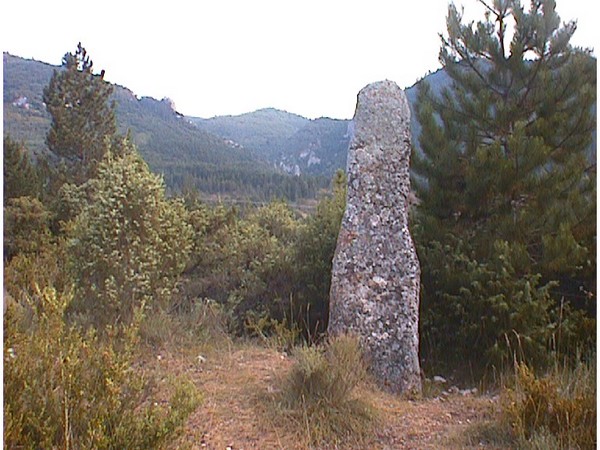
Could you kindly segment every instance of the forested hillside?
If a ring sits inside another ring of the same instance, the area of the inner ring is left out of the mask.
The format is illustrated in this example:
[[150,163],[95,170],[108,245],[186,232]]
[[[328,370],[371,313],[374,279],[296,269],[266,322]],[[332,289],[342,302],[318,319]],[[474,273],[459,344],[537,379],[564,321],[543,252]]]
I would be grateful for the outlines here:
[[[346,168],[347,151],[352,131],[352,121],[324,117],[310,120],[288,112],[269,108],[234,116],[219,116],[208,119],[191,117],[190,121],[202,129],[226,139],[240,144],[245,148],[254,150],[273,164],[279,167],[288,173],[333,176],[336,170]],[[452,81],[442,69],[426,76],[412,86],[406,89],[406,93],[412,113],[411,128],[415,147],[419,146],[418,138],[421,128],[414,112],[418,89],[422,82],[426,81],[438,93]]]
[[[195,188],[207,194],[263,201],[275,198],[286,198],[294,201],[300,198],[314,198],[319,190],[328,182],[322,178],[292,176],[277,168],[260,154],[250,148],[243,148],[236,143],[198,129],[184,117],[177,113],[169,99],[159,101],[149,97],[137,98],[133,92],[121,86],[115,86],[111,101],[115,101],[118,128],[123,134],[130,130],[133,140],[154,172],[163,174],[170,190],[179,191],[184,188]],[[24,142],[27,148],[39,156],[46,153],[45,137],[50,127],[50,119],[42,100],[42,90],[48,83],[56,67],[41,62],[24,59],[4,53],[3,57],[4,79],[4,131],[15,140]]]
[[[173,190],[194,187],[205,193],[223,197],[239,197],[260,200],[281,197],[293,200],[314,197],[338,169],[345,169],[348,143],[351,136],[351,121],[326,118],[310,119],[291,113],[270,108],[234,116],[219,116],[208,119],[180,116],[169,99],[157,100],[146,97],[139,99],[127,88],[115,86],[114,97],[117,107],[118,128],[123,132],[131,130],[134,141],[154,171],[164,174],[168,187]],[[56,67],[40,62],[24,59],[4,53],[4,128],[15,140],[22,141],[35,153],[45,152],[45,138],[50,122],[41,99],[41,92]],[[420,123],[415,111],[419,87],[424,81],[429,84],[433,92],[440,92],[452,82],[445,70],[441,69],[426,76],[405,91],[412,111],[411,128],[415,147],[419,148]],[[596,150],[596,131],[588,151],[590,160],[595,160]]]
[[218,116],[207,119],[192,117],[188,119],[199,128],[221,137],[234,141],[247,148],[258,150],[266,156],[271,157],[281,151],[285,140],[294,134],[307,124],[309,120],[301,116],[272,108],[267,108],[235,116]]
[[245,148],[254,150],[273,164],[288,173],[296,175],[304,174],[332,176],[336,170],[345,168],[347,150],[350,137],[350,121],[326,118],[320,118],[312,120],[284,111],[269,108],[236,116],[219,116],[210,119],[190,118],[199,128],[240,144]]

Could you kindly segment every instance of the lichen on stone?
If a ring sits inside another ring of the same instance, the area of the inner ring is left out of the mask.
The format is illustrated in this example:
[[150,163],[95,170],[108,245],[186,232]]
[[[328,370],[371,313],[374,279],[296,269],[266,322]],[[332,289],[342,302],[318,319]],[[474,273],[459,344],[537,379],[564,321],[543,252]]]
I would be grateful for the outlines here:
[[330,298],[329,334],[354,333],[360,337],[374,375],[383,387],[394,392],[421,392],[421,384],[418,354],[418,322],[420,275],[420,266],[408,226],[408,216],[410,145],[410,112],[405,93],[392,81],[383,81],[368,85],[359,92],[354,121],[354,132],[349,149],[347,167],[348,185],[347,204],[334,257]]

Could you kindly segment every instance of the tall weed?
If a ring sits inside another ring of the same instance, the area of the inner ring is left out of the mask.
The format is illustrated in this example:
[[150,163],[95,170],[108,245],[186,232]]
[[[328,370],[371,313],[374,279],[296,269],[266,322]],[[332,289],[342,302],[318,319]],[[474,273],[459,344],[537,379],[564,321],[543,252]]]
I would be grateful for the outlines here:
[[520,443],[520,448],[542,448],[553,443],[550,447],[565,449],[591,449],[596,447],[596,374],[595,361],[591,362],[580,362],[573,368],[558,364],[545,376],[536,376],[532,370],[522,363],[515,366],[515,387],[506,390],[503,399],[503,411],[505,417]]

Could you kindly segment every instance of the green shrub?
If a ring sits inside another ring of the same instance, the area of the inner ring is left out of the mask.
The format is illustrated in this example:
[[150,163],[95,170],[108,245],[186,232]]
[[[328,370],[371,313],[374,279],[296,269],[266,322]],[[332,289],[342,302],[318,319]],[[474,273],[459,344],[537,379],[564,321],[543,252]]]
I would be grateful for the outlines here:
[[298,224],[291,209],[284,204],[275,202],[252,211],[243,218],[235,209],[228,209],[221,206],[208,208],[201,205],[190,213],[190,221],[195,231],[195,241],[190,264],[186,273],[188,280],[184,287],[188,299],[211,298],[224,305],[231,314],[231,324],[239,334],[245,333],[245,320],[264,316],[280,321],[284,318],[292,289],[293,251],[292,245]]
[[176,432],[196,406],[199,398],[194,386],[188,381],[179,380],[167,406],[154,400],[156,393],[151,380],[145,378],[140,371],[132,367],[137,333],[136,328],[125,329],[121,339],[110,338],[110,331],[101,341],[91,328],[85,332],[64,322],[64,313],[71,295],[59,294],[49,287],[27,298],[27,303],[19,307],[12,305],[5,316],[4,359],[4,448],[31,448],[100,449],[117,448],[140,449],[157,448]]
[[596,372],[594,363],[580,363],[573,369],[557,366],[548,374],[542,377],[536,376],[530,368],[523,363],[516,366],[515,387],[507,390],[503,399],[503,412],[514,433],[522,444],[520,448],[536,448],[591,449],[595,448],[596,436]]
[[551,351],[558,351],[561,358],[579,347],[590,348],[594,343],[589,337],[595,330],[595,321],[565,302],[558,303],[552,294],[558,283],[545,281],[540,274],[519,274],[514,266],[509,243],[494,243],[495,255],[486,262],[473,258],[469,242],[455,240],[452,245],[433,241],[418,247],[420,261],[423,268],[420,327],[421,331],[421,352],[426,372],[441,372],[465,368],[472,370],[472,374],[459,374],[479,376],[494,369],[510,370],[515,352],[520,360],[536,368],[550,367],[554,358]]
[[84,315],[98,328],[117,323],[130,323],[137,308],[144,307],[154,311],[167,305],[176,289],[178,278],[187,263],[192,241],[192,228],[187,222],[187,212],[181,202],[167,199],[163,180],[152,173],[133,145],[125,141],[123,155],[118,158],[108,154],[98,166],[96,178],[90,179],[82,188],[87,194],[87,199],[82,198],[81,211],[74,221],[69,233],[69,247],[76,288],[74,310]]
[[[327,328],[328,302],[332,260],[345,203],[345,176],[341,170],[334,179],[332,195],[324,196],[313,214],[303,218],[283,202],[274,201],[260,208],[249,208],[243,211],[221,205],[213,207],[191,200],[189,218],[195,235],[192,253],[186,272],[184,307],[199,298],[211,298],[223,305],[231,312],[231,322],[236,332],[272,335],[283,333],[294,339],[298,329],[308,341],[319,338]],[[283,323],[288,330],[280,328]]]
[[40,252],[50,241],[50,232],[49,228],[50,214],[38,199],[30,197],[9,198],[4,207],[4,258],[10,259],[19,254],[34,254]]
[[274,348],[284,351],[288,351],[292,349],[301,342],[301,335],[299,327],[292,320],[289,324],[286,318],[280,321],[272,318],[265,314],[260,316],[252,314],[248,314],[246,318],[245,328],[247,333],[252,337],[257,337],[262,340],[265,344]]
[[365,399],[357,395],[357,389],[362,381],[366,381],[366,370],[357,338],[344,336],[332,340],[323,346],[300,347],[295,354],[295,363],[284,380],[279,400],[279,409],[286,417],[291,418],[306,435],[311,443],[316,444],[327,442],[336,444],[353,439],[359,439],[366,436],[372,428],[375,420],[375,410]]
[[36,290],[51,286],[60,291],[64,290],[73,283],[66,265],[67,258],[66,254],[67,250],[64,240],[58,238],[56,243],[46,245],[38,251],[31,253],[19,253],[4,265],[4,287],[15,299],[34,294]]
[[326,332],[329,314],[329,294],[331,282],[332,262],[337,243],[337,239],[346,205],[346,177],[343,171],[339,170],[333,178],[331,195],[324,196],[320,201],[314,213],[306,218],[299,230],[294,252],[294,295],[295,317],[304,331],[308,341],[317,340]]

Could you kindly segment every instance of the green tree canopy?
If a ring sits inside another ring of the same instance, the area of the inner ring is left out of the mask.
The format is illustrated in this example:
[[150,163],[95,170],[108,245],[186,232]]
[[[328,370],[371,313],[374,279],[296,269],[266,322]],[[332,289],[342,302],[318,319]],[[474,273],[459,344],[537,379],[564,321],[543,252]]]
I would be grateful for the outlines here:
[[[582,305],[595,288],[595,166],[588,154],[596,124],[592,109],[596,99],[596,62],[588,51],[574,48],[569,43],[576,29],[576,23],[561,24],[554,0],[533,1],[527,10],[518,0],[494,0],[490,2],[480,1],[486,10],[483,20],[476,23],[464,23],[462,15],[452,3],[448,8],[447,35],[442,37],[440,60],[452,82],[451,87],[436,94],[426,83],[420,88],[416,113],[423,128],[419,139],[420,150],[413,154],[414,185],[421,202],[417,217],[417,242],[423,268],[423,331],[443,330],[437,340],[450,330],[441,323],[449,317],[445,312],[436,318],[435,313],[450,310],[458,322],[451,324],[466,332],[456,354],[481,358],[469,349],[488,351],[510,334],[527,336],[542,346],[551,336],[541,333],[534,338],[535,333],[552,321],[548,287],[557,301],[563,298]],[[528,318],[518,303],[524,300],[547,306]],[[493,266],[495,275],[488,274]]]

